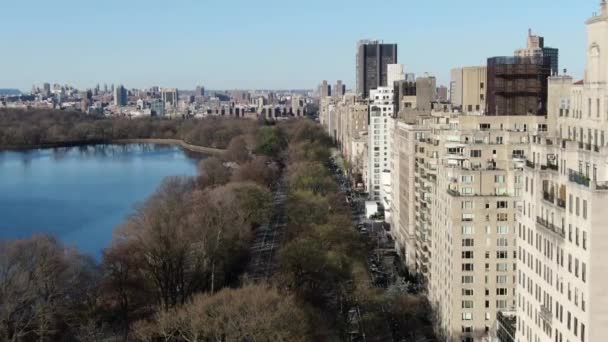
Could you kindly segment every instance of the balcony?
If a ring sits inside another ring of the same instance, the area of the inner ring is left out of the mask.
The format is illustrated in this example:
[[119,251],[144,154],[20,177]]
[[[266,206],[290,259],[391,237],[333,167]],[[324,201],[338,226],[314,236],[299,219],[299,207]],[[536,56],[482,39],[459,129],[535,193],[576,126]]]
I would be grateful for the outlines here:
[[590,181],[589,177],[580,172],[569,169],[569,181],[574,183],[588,187],[590,186]]
[[608,182],[597,182],[596,185],[596,190],[608,190]]
[[543,191],[543,200],[548,202],[552,204],[556,203],[555,202],[555,197],[553,193],[549,193],[545,191]]
[[537,226],[550,231],[551,232],[559,236],[563,239],[565,239],[565,230],[559,227],[558,227],[544,219],[540,217],[537,217]]
[[558,165],[554,164],[548,164],[546,165],[541,165],[541,170],[550,170],[558,172],[559,170],[559,169]]
[[531,162],[533,161],[527,160],[526,161],[526,165],[529,169],[530,168],[534,169],[535,167],[535,163]]

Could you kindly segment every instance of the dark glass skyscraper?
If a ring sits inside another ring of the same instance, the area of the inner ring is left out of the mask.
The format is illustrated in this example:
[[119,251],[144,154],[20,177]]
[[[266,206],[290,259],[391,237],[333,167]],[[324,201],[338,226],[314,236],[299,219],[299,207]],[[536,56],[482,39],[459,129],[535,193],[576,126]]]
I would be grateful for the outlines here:
[[387,86],[387,64],[397,64],[397,44],[384,44],[377,41],[360,41],[358,44],[357,53],[356,70],[357,74],[356,85],[357,94],[363,97],[368,97],[371,89]]
[[551,56],[538,56],[536,57],[497,57],[489,58],[487,64],[487,115],[547,115],[548,79],[551,74]]

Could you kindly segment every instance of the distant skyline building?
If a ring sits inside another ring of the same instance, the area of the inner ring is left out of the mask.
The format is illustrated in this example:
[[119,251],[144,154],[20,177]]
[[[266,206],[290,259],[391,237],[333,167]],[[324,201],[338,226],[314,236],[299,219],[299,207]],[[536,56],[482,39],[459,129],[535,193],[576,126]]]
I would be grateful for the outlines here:
[[357,95],[367,98],[370,94],[370,90],[388,86],[388,64],[397,64],[397,44],[384,44],[378,41],[363,40],[358,42],[356,60],[356,91]]
[[195,97],[201,97],[205,96],[205,88],[202,86],[197,86],[195,90]]
[[43,86],[43,92],[44,96],[49,96],[51,93],[51,87],[50,83],[44,83]]
[[321,99],[327,97],[331,96],[331,87],[328,83],[327,80],[323,80],[319,88],[319,95]]
[[549,57],[551,66],[551,75],[557,75],[559,71],[559,52],[557,48],[545,47],[544,42],[544,37],[532,34],[532,30],[530,28],[528,31],[527,43],[527,47],[525,48],[515,50],[514,56],[519,57]]
[[163,88],[161,92],[162,101],[163,101],[165,108],[176,108],[178,103],[178,99],[179,97],[177,88]]
[[432,103],[436,98],[436,79],[434,76],[424,75],[426,76],[417,78],[416,83],[416,109],[423,111],[430,111],[432,108]]
[[391,64],[387,65],[387,86],[390,87],[394,87],[395,82],[397,81],[401,81],[406,79],[405,70],[405,66],[402,64]]
[[448,88],[445,86],[442,85],[438,87],[436,93],[436,100],[440,102],[447,102],[448,100]]
[[160,117],[163,117],[165,114],[165,107],[164,102],[159,99],[155,99],[151,101],[150,106],[151,111],[152,115]]
[[345,95],[346,91],[346,86],[342,83],[341,79],[340,81],[339,79],[334,87],[333,96],[337,97],[341,97]]
[[127,89],[122,86],[123,85],[119,85],[116,87],[112,86],[114,90],[114,105],[118,107],[126,106],[128,102],[128,94]]

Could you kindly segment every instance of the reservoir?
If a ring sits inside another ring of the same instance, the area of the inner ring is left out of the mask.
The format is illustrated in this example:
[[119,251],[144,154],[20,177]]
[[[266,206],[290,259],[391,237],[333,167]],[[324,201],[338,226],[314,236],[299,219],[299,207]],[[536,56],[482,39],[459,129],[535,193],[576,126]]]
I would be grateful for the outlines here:
[[196,166],[204,156],[187,152],[177,146],[150,144],[131,144],[127,145],[95,145],[87,146],[0,152],[0,240],[26,238],[36,234],[48,234],[56,237],[65,244],[74,247],[99,259],[101,252],[111,241],[113,230],[132,214],[137,204],[146,200],[167,176],[191,176],[196,174]]

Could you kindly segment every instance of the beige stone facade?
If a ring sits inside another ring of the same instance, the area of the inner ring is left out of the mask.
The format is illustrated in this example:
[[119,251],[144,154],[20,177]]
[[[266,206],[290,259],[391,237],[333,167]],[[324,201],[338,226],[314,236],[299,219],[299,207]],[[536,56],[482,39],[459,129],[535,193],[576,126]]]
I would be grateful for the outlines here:
[[521,209],[518,213],[518,249],[517,324],[516,341],[606,341],[608,334],[608,295],[605,288],[608,283],[608,210],[608,150],[604,136],[608,130],[608,114],[606,102],[608,98],[608,64],[604,55],[608,47],[608,11],[603,1],[601,12],[587,21],[587,67],[584,81],[574,83],[571,77],[563,76],[550,78],[548,108],[549,133],[535,137],[524,173],[525,183]]

